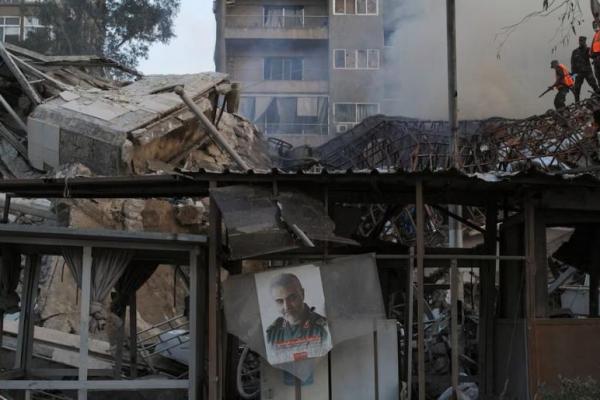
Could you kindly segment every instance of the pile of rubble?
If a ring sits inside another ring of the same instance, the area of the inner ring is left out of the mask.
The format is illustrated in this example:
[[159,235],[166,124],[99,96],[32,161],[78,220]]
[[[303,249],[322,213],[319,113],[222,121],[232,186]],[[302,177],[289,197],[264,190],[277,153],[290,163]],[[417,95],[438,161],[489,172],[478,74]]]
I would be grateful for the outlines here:
[[[92,56],[47,56],[8,44],[0,45],[0,58],[4,61],[0,67],[0,173],[4,179],[48,176],[65,177],[105,175],[109,176],[172,173],[183,171],[240,169],[240,159],[245,169],[269,169],[271,165],[264,139],[254,125],[236,113],[240,94],[225,74],[213,73],[145,76],[110,59]],[[44,201],[31,202],[13,198],[10,205],[10,222],[58,225],[76,228],[204,234],[208,224],[206,199],[138,199],[69,199],[56,202]],[[62,258],[52,257],[44,261],[37,318],[40,325],[66,332],[78,333],[77,286]],[[184,272],[172,266],[160,266],[138,294],[138,326],[143,329],[183,313],[186,292]],[[112,321],[105,331],[94,336],[111,342]]]

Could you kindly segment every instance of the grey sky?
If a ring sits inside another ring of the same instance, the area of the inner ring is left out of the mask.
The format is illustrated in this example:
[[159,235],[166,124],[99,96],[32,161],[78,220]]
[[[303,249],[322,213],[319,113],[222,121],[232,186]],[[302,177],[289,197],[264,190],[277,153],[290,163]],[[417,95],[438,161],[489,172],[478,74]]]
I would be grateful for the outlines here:
[[214,70],[213,54],[215,38],[215,23],[211,0],[181,0],[181,6],[179,14],[175,22],[175,32],[177,37],[172,39],[167,45],[157,44],[151,48],[148,60],[140,62],[139,69],[146,74],[177,74],[210,71]]

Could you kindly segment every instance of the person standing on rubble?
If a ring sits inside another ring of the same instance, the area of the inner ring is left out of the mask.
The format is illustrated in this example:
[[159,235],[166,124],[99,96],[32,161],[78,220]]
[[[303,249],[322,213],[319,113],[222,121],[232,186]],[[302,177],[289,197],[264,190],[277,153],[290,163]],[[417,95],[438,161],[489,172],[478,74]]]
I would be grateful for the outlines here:
[[590,49],[589,54],[593,61],[596,80],[600,82],[600,25],[594,20],[593,27],[595,32]]
[[559,110],[565,107],[566,96],[571,88],[574,86],[574,80],[568,70],[564,65],[559,63],[556,59],[551,62],[551,68],[555,70],[556,75],[556,79],[555,83],[548,88],[551,89],[556,88],[558,92],[557,93],[554,100],[554,105],[557,110]]
[[590,49],[587,45],[585,36],[579,36],[579,47],[573,50],[571,60],[571,72],[576,75],[573,90],[575,98],[575,102],[580,102],[580,94],[582,86],[585,80],[596,94],[600,94],[600,90],[593,73],[590,61]]

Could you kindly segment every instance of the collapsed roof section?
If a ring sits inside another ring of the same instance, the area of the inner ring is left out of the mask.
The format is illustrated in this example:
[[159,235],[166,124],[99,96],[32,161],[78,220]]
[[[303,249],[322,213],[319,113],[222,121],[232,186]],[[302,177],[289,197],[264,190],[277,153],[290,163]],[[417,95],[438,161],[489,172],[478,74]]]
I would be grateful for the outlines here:
[[[62,165],[78,162],[86,165],[97,175],[142,174],[163,171],[169,172],[179,167],[191,170],[207,167],[214,168],[234,168],[241,163],[246,168],[270,168],[270,160],[260,134],[252,124],[235,113],[239,99],[237,91],[224,74],[210,73],[183,75],[144,76],[109,59],[91,56],[47,56],[14,46],[0,47],[0,55],[7,66],[0,70],[0,93],[8,99],[0,98],[5,115],[0,114],[0,136],[37,170],[52,170]],[[120,81],[111,78],[129,73],[130,81]],[[178,86],[183,90],[176,94]],[[12,176],[23,176],[14,172]]]
[[[459,128],[459,164],[461,169],[468,173],[501,171],[512,172],[535,166],[544,171],[551,172],[566,170],[590,171],[598,168],[600,143],[591,124],[593,110],[600,110],[600,99],[595,97],[575,104],[560,112],[552,110],[544,114],[520,120],[495,118],[479,121],[461,121]],[[323,167],[338,169],[376,169],[386,171],[402,171],[409,172],[446,170],[453,166],[449,156],[450,140],[450,127],[446,121],[427,121],[377,115],[366,119],[347,132],[314,149],[306,148],[287,149],[280,145],[280,165],[284,168],[304,168],[308,165],[318,164]]]
[[[232,91],[226,75],[214,73],[204,73],[191,75],[148,76],[120,89],[103,91],[80,89],[66,91],[36,108],[28,119],[29,158],[34,166],[41,169],[46,165],[54,168],[64,164],[79,162],[89,166],[95,173],[105,175],[138,174],[170,168],[159,163],[171,164],[173,168],[179,164],[186,164],[189,170],[204,162],[213,165],[229,165],[229,159],[216,148],[210,149],[211,144],[205,127],[198,123],[196,117],[173,90],[180,85],[211,121],[217,120],[217,103],[220,96],[225,96]],[[264,155],[258,133],[250,123],[235,115],[221,116],[222,133],[248,164],[257,167],[268,167],[268,160]],[[209,156],[193,154],[196,146],[209,148]]]

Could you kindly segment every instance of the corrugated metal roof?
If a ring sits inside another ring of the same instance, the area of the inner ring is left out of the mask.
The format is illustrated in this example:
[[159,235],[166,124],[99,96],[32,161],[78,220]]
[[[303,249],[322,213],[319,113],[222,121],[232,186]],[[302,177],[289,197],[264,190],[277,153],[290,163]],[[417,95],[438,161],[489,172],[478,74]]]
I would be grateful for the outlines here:
[[21,197],[65,198],[72,197],[89,198],[114,197],[146,197],[206,196],[211,182],[216,182],[222,185],[243,184],[272,184],[276,182],[288,185],[297,185],[307,189],[325,186],[335,187],[341,191],[350,191],[375,192],[380,185],[391,187],[410,187],[420,180],[431,190],[460,192],[468,189],[474,196],[495,193],[513,193],[523,188],[545,189],[549,191],[570,188],[600,189],[600,180],[589,174],[550,174],[532,169],[520,172],[506,173],[501,172],[468,174],[455,170],[409,172],[405,171],[351,170],[288,171],[276,169],[270,170],[251,170],[246,172],[231,170],[203,170],[195,172],[185,171],[173,174],[160,174],[137,176],[50,178],[0,181],[0,193],[12,193]]

